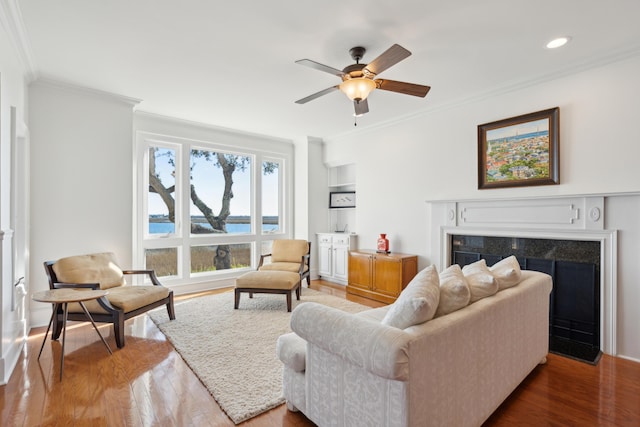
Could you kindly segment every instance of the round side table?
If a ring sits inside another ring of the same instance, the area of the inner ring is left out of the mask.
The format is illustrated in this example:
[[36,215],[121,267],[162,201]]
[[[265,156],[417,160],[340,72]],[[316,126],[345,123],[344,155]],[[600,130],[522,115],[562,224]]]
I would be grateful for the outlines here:
[[101,334],[86,307],[83,301],[87,301],[100,298],[106,295],[109,292],[102,290],[80,290],[69,288],[59,288],[34,293],[31,298],[35,301],[53,304],[53,311],[42,344],[38,357],[39,360],[52,324],[55,316],[60,305],[63,305],[63,334],[60,367],[60,381],[62,381],[66,332],[66,328],[68,309],[68,304],[76,302],[80,305],[88,319],[91,323],[110,354],[112,354],[110,347]]

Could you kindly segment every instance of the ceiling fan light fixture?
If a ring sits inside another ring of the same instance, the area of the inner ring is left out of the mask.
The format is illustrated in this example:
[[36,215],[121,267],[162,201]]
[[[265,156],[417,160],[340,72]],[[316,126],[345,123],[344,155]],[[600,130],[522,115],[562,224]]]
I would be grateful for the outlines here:
[[363,77],[358,77],[356,78],[346,79],[341,83],[339,87],[342,92],[346,94],[349,99],[353,101],[361,101],[367,98],[370,93],[376,88],[376,84],[373,80]]

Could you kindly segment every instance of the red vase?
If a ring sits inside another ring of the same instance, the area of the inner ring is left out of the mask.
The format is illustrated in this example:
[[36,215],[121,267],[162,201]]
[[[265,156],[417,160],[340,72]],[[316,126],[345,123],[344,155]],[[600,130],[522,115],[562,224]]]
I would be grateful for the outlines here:
[[386,234],[380,234],[380,236],[377,241],[377,252],[385,253],[389,253],[389,241],[386,237]]

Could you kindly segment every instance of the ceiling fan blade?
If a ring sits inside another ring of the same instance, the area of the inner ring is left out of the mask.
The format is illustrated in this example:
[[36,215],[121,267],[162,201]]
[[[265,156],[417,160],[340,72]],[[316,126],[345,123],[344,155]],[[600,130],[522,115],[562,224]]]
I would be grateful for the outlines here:
[[304,104],[310,101],[327,94],[339,89],[339,85],[336,85],[323,90],[296,101],[295,102],[295,103],[300,104]]
[[307,59],[300,59],[302,60],[295,61],[295,63],[313,68],[317,70],[322,71],[341,77],[346,74],[342,71],[326,65]]
[[374,75],[377,75],[411,55],[411,52],[396,43],[376,58],[363,69]]
[[356,117],[360,116],[369,112],[368,103],[367,99],[365,99],[358,102],[359,101],[354,101],[354,103],[355,113]]
[[416,84],[384,79],[376,79],[375,81],[379,89],[415,96],[421,97],[425,97],[430,90],[430,86]]

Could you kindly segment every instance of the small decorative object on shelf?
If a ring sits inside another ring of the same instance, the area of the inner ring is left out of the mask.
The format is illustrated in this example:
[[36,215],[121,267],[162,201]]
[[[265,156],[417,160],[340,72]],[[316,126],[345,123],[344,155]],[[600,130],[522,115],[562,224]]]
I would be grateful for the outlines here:
[[377,241],[377,253],[390,253],[389,248],[389,241],[386,237],[386,234],[380,234],[380,236]]

